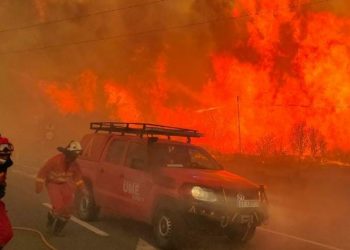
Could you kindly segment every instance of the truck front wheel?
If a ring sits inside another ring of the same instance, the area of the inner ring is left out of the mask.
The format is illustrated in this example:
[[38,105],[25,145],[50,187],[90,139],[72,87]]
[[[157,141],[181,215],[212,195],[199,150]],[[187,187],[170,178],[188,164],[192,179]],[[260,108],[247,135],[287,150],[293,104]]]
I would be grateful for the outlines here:
[[78,218],[79,218],[85,221],[91,221],[97,218],[98,213],[98,209],[96,206],[94,199],[93,194],[91,189],[88,189],[88,194],[85,194],[79,191],[77,191],[75,199],[76,209],[77,214]]
[[157,212],[154,219],[153,226],[154,233],[155,239],[158,245],[162,249],[175,249],[179,248],[183,245],[186,232],[186,225],[184,220],[180,214],[176,212],[166,209],[162,209]]

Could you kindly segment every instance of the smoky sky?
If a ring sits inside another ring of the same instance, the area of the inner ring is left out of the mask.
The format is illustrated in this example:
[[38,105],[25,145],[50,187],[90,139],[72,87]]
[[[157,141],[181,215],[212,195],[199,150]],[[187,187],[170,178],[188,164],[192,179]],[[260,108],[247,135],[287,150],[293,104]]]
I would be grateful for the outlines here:
[[[102,78],[112,78],[118,81],[124,81],[134,75],[151,80],[154,75],[154,63],[159,56],[166,56],[169,76],[195,88],[201,86],[211,73],[210,57],[213,51],[232,54],[242,61],[257,62],[260,58],[256,51],[247,45],[247,32],[245,28],[245,20],[213,22],[188,28],[164,32],[157,32],[136,36],[132,34],[149,30],[226,17],[230,16],[235,1],[223,1],[196,0],[188,1],[180,0],[174,1],[168,0],[157,3],[146,5],[147,1],[116,1],[106,0],[102,1],[82,0],[69,1],[61,0],[37,0],[27,1],[23,0],[11,1],[2,1],[0,8],[1,29],[5,29],[72,17],[77,17],[104,10],[142,4],[138,7],[82,18],[76,18],[62,22],[35,27],[28,29],[0,33],[1,44],[0,51],[6,52],[10,51],[42,47],[49,45],[66,44],[87,40],[101,39],[117,35],[127,35],[122,38],[61,47],[24,53],[15,53],[2,56],[1,64],[5,64],[7,68],[25,74],[30,74],[34,80],[43,79],[65,80],[83,70],[88,69],[95,71]],[[336,6],[346,6],[345,1],[335,0],[325,6],[316,7],[337,10]],[[288,56],[292,57],[296,47],[291,43],[287,44],[282,42],[283,49],[291,51]],[[281,35],[282,40],[289,41],[288,26]],[[288,59],[279,58],[283,69],[288,68]]]

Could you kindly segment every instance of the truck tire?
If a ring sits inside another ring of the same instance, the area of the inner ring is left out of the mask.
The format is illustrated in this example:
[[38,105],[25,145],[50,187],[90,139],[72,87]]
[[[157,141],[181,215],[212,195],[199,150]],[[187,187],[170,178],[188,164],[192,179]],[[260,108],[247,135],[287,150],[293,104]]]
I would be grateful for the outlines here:
[[226,235],[232,242],[237,243],[245,243],[249,241],[254,236],[256,227],[257,226],[245,224],[234,224],[229,226],[224,231]]
[[95,203],[92,190],[88,188],[89,193],[88,195],[84,194],[78,190],[75,197],[76,211],[78,218],[85,221],[91,221],[96,219],[98,215],[98,209]]
[[172,211],[169,209],[161,209],[157,211],[157,212],[154,218],[153,225],[154,236],[156,241],[158,245],[161,249],[177,249],[181,248],[184,244],[185,240],[186,228],[186,224],[183,218],[178,212]]

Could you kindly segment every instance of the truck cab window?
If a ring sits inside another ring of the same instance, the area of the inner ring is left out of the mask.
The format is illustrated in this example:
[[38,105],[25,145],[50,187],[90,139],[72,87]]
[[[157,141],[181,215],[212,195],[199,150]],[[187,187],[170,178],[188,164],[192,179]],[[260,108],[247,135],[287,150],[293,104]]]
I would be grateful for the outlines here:
[[132,168],[141,170],[145,170],[147,169],[148,161],[146,145],[142,144],[136,143],[131,142],[129,146],[126,161],[126,166]]
[[127,145],[125,141],[115,140],[113,141],[112,141],[108,149],[106,157],[106,161],[110,163],[118,165],[122,164],[124,153]]

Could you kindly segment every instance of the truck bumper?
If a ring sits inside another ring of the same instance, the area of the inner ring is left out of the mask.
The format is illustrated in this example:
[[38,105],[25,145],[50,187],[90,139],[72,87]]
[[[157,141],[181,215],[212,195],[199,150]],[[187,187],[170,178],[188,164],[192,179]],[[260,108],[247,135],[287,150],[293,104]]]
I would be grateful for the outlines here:
[[250,208],[243,208],[223,206],[219,206],[211,204],[207,204],[200,202],[190,202],[185,205],[183,211],[186,219],[192,222],[196,221],[197,222],[211,222],[223,228],[233,224],[250,224],[254,226],[258,226],[266,222],[268,218],[268,210],[266,204],[262,204],[258,207]]

